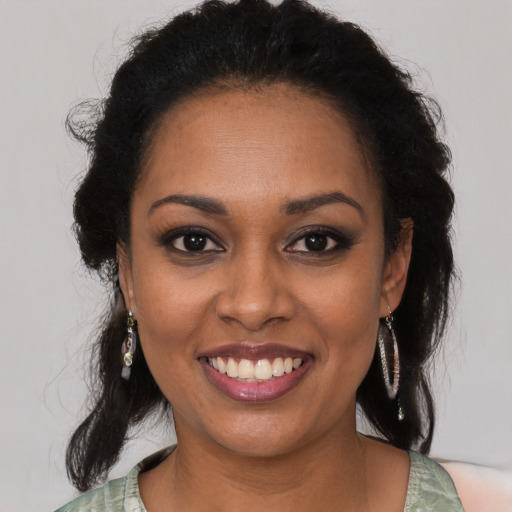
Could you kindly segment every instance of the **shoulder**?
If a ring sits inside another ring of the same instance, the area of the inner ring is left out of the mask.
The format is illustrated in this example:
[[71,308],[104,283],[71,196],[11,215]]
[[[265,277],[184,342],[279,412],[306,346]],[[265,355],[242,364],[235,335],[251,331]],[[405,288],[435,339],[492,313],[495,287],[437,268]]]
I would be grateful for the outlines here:
[[467,512],[512,512],[512,472],[505,471],[471,464],[456,462],[443,462],[442,466],[447,470],[454,482],[462,502]]
[[410,451],[410,470],[406,504],[404,512],[429,511],[438,511],[463,512],[464,510],[450,475],[436,462],[414,451]]
[[141,499],[139,491],[138,480],[139,473],[148,470],[157,465],[170,455],[177,446],[173,445],[158,452],[148,457],[134,467],[125,477],[110,481],[103,486],[95,490],[86,493],[60,508],[56,512],[147,512]]
[[128,475],[122,478],[110,481],[103,486],[92,491],[86,493],[60,508],[55,512],[146,512],[138,491],[137,477],[140,470],[137,465]]
[[126,477],[115,480],[109,482],[100,488],[86,493],[60,508],[55,512],[82,512],[94,510],[99,512],[108,511],[123,511],[123,502]]

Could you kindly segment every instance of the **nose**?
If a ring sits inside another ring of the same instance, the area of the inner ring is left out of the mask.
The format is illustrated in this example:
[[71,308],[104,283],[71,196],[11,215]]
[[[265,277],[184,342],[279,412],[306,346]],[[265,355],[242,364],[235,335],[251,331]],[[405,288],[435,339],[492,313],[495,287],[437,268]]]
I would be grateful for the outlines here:
[[217,316],[224,321],[240,324],[249,331],[259,331],[271,323],[291,319],[295,312],[295,305],[286,276],[276,259],[268,255],[246,257],[242,254],[235,258],[226,270],[225,286],[217,298],[216,307]]

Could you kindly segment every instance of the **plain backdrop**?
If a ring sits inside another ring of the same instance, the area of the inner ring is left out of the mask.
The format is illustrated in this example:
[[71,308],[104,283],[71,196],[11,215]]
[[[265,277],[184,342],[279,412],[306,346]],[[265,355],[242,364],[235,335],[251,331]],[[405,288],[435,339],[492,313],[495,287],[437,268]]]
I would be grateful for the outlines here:
[[[85,163],[84,149],[68,139],[63,126],[69,108],[80,99],[103,96],[132,35],[144,27],[192,6],[193,2],[133,0],[2,0],[0,8],[0,511],[21,512],[51,510],[76,495],[66,479],[63,457],[68,436],[83,412],[89,341],[103,307],[103,289],[82,269],[71,230],[72,196]],[[512,357],[511,328],[512,306],[512,150],[512,2],[508,0],[332,0],[316,3],[366,27],[396,59],[417,76],[419,86],[439,99],[446,117],[446,136],[454,155],[453,185],[456,192],[455,249],[462,280],[453,323],[435,375],[439,419],[432,454],[437,457],[512,469]],[[122,475],[142,457],[173,441],[170,433],[150,425],[128,447],[113,476]]]

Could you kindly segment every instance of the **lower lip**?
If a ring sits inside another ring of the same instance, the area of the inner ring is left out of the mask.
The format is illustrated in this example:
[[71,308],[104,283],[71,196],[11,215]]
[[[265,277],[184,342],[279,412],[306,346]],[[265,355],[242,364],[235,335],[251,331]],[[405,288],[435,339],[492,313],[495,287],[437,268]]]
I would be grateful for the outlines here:
[[242,402],[251,402],[255,403],[268,402],[277,399],[295,389],[299,384],[312,364],[312,358],[306,358],[302,366],[288,374],[278,377],[271,381],[265,382],[244,382],[235,380],[220,372],[211,367],[206,358],[200,358],[199,361],[208,379],[218,390],[231,399]]

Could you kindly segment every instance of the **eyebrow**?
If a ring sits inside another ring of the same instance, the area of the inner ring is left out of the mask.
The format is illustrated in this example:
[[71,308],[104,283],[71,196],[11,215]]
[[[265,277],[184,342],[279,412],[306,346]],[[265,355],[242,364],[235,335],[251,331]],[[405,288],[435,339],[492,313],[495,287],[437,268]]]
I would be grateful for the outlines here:
[[322,206],[333,203],[337,203],[340,202],[354,207],[360,214],[363,218],[365,217],[364,210],[360,204],[354,199],[339,191],[335,191],[327,194],[314,195],[301,199],[291,201],[282,206],[282,211],[287,215],[293,215],[307,213]]
[[165,204],[174,203],[190,206],[210,214],[224,215],[228,215],[227,209],[218,201],[214,199],[206,197],[189,195],[174,194],[165,197],[154,202],[151,206],[148,213],[152,213],[157,208]]
[[[364,211],[361,205],[356,201],[342,192],[337,191],[326,194],[315,195],[296,200],[291,201],[283,205],[281,209],[285,215],[293,215],[306,213],[328,204],[337,203],[343,203],[353,207],[364,217]],[[201,196],[176,194],[172,194],[156,201],[152,204],[149,210],[149,214],[159,207],[166,204],[173,203],[180,204],[193,207],[207,213],[226,216],[228,212],[225,206],[219,201],[212,198]]]

